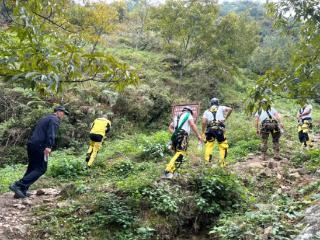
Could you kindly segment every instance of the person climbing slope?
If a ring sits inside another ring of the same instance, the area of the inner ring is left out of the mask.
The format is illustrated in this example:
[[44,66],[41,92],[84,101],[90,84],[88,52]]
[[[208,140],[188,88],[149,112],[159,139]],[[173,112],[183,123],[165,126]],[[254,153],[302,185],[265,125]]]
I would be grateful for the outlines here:
[[226,164],[225,160],[227,156],[228,144],[227,140],[225,136],[225,122],[232,112],[232,109],[233,108],[219,105],[219,99],[213,97],[210,101],[210,108],[205,111],[203,115],[202,124],[202,135],[205,136],[205,153],[204,158],[207,164],[212,160],[212,152],[214,148],[214,142],[216,141],[218,142],[220,158],[219,165],[223,168]]
[[301,101],[300,103],[301,107],[298,112],[297,114],[298,126],[298,136],[299,140],[303,147],[311,147],[313,146],[311,137],[312,123],[312,105],[307,103],[306,101]]
[[167,178],[172,178],[175,171],[181,166],[183,159],[186,154],[187,149],[188,145],[188,140],[190,133],[191,129],[193,130],[197,137],[199,141],[202,141],[201,135],[200,135],[194,122],[193,116],[193,112],[191,108],[187,106],[188,107],[184,107],[181,114],[175,117],[169,126],[169,130],[172,134],[171,140],[172,142],[172,149],[175,153],[174,155],[166,167],[164,177]]
[[281,121],[281,117],[277,110],[271,106],[270,102],[267,99],[263,98],[260,102],[259,106],[259,110],[256,112],[255,117],[256,133],[260,136],[262,140],[262,144],[261,148],[262,154],[261,158],[264,160],[266,159],[266,154],[268,147],[268,138],[271,133],[273,143],[274,157],[275,160],[281,160],[280,153],[280,144],[279,144],[281,133],[281,129],[283,130],[284,127]]
[[102,117],[95,119],[93,123],[91,125],[90,136],[89,134],[90,139],[89,146],[86,157],[87,167],[91,167],[96,158],[97,154],[100,149],[102,145],[103,140],[106,136],[106,134],[110,131],[111,127],[111,121],[107,119],[107,116],[102,116]]
[[28,161],[28,166],[26,171],[23,177],[19,180],[9,186],[9,189],[14,192],[16,198],[24,198],[29,196],[28,190],[30,186],[34,183],[47,171],[48,159],[56,142],[56,138],[61,120],[64,118],[65,114],[67,115],[70,113],[63,106],[59,106],[54,109],[54,113],[49,115],[42,118],[38,121],[36,126],[31,137],[28,141],[27,145]]

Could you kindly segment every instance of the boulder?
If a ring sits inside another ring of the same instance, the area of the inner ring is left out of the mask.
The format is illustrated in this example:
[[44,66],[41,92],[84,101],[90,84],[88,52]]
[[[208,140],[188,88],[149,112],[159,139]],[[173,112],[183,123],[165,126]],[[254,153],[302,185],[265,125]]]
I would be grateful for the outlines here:
[[317,203],[317,204],[306,209],[302,222],[305,226],[305,227],[302,231],[295,239],[296,240],[306,240],[317,239],[317,238],[320,234],[320,202]]

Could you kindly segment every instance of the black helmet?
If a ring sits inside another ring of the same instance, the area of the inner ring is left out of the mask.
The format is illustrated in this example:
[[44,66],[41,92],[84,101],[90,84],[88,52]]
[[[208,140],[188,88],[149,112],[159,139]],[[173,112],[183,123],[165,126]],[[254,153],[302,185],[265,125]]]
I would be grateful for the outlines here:
[[64,106],[58,106],[54,108],[54,112],[60,111],[66,113],[64,114],[69,115],[69,113]]
[[214,99],[213,97],[210,101],[211,106],[215,105],[218,106],[219,104],[219,99],[214,97]]
[[193,115],[193,111],[191,107],[187,106],[183,108],[182,111],[182,112],[187,111],[188,111],[192,114],[190,115]]

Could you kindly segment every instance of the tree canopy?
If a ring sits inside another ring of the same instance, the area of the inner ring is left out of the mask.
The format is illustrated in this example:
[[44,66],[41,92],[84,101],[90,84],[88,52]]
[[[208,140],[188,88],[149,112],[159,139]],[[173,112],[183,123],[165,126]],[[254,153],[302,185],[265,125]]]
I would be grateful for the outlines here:
[[[250,95],[250,99],[256,101],[272,91],[277,94],[282,96],[304,101],[307,99],[315,99],[319,98],[320,86],[320,70],[319,66],[320,62],[320,29],[319,4],[317,0],[305,1],[284,0],[269,5],[269,12],[276,20],[274,25],[281,30],[283,34],[290,36],[297,36],[296,44],[287,68],[279,67],[268,70],[258,81],[258,85],[252,91]],[[252,101],[249,107],[254,107]]]
[[89,81],[101,82],[117,89],[122,89],[129,84],[136,84],[138,80],[137,74],[129,70],[129,66],[118,61],[112,56],[97,50],[96,46],[103,34],[115,28],[112,22],[117,16],[117,12],[112,8],[104,4],[89,4],[85,6],[76,5],[67,0],[57,1],[46,0],[40,1],[29,1],[9,2],[4,1],[4,10],[11,21],[5,30],[0,33],[1,42],[0,49],[1,60],[0,65],[0,75],[6,80],[14,83],[18,82],[30,87],[34,88],[43,93],[60,91],[66,83],[81,83]]

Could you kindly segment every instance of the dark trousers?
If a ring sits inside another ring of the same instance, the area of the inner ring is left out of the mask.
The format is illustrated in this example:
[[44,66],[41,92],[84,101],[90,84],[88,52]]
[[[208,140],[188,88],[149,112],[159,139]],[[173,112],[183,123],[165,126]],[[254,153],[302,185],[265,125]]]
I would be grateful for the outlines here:
[[32,184],[36,181],[46,172],[47,168],[47,163],[48,162],[44,161],[44,156],[43,149],[31,144],[27,144],[28,159],[29,163],[26,172],[23,177],[23,178],[16,182],[16,185],[20,187],[22,191],[26,192]]

